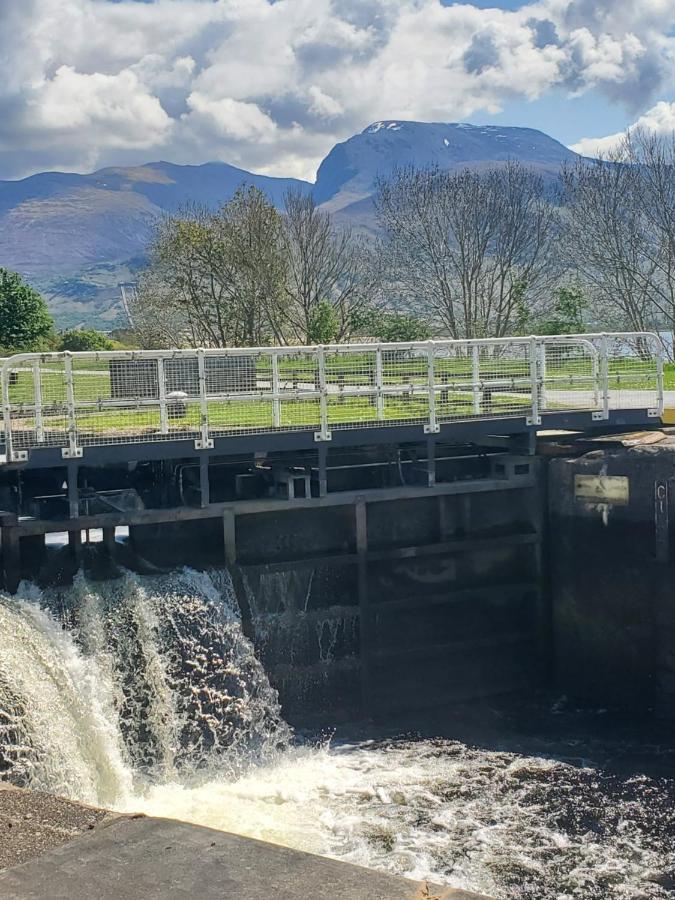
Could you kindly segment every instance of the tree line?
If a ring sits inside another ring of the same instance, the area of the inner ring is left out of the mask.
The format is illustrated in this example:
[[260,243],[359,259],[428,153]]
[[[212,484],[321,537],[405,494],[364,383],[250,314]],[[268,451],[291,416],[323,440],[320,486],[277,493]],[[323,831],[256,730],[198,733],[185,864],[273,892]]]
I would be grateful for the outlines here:
[[405,167],[378,181],[374,202],[375,227],[369,235],[338,224],[306,194],[290,191],[280,212],[256,188],[243,187],[217,211],[191,206],[158,224],[133,313],[144,344],[210,346],[323,343],[365,337],[408,340],[431,335],[467,338],[604,329],[672,329],[675,322],[675,140],[634,132],[609,158],[596,162],[581,159],[563,168],[560,181],[516,162],[458,171]]
[[[635,131],[608,157],[598,162],[580,159],[564,167],[559,180],[516,162],[458,171],[405,166],[377,182],[373,212],[376,228],[359,231],[339,223],[307,193],[290,190],[280,211],[255,187],[243,186],[217,210],[191,204],[157,223],[131,311],[139,347],[249,346],[326,343],[365,338],[393,341],[422,340],[429,337],[480,338],[535,333],[563,333],[590,330],[672,330],[675,326],[675,140]],[[31,343],[17,331],[22,307],[10,272],[0,276],[0,340],[2,346],[23,349]],[[55,343],[53,325],[44,318],[46,310],[33,317],[37,330],[32,343]],[[66,337],[70,349],[98,349],[79,345],[95,338]]]
[[78,329],[58,331],[44,299],[40,293],[24,281],[20,275],[0,266],[0,355],[7,356],[22,352],[32,352],[110,350],[118,348],[120,344],[95,329]]

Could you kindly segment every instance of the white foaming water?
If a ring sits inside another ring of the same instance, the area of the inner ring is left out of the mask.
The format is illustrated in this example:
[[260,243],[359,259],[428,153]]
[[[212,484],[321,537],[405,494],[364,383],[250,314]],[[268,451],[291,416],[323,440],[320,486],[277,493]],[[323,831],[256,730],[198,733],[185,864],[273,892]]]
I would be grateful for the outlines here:
[[152,578],[130,575],[105,583],[91,583],[80,575],[71,589],[43,592],[24,587],[19,600],[0,598],[0,773],[32,786],[114,808],[182,819],[401,874],[520,900],[597,900],[668,897],[661,875],[675,869],[673,791],[645,778],[612,781],[597,771],[552,760],[472,748],[456,741],[397,741],[314,747],[294,746],[280,714],[277,698],[241,629],[229,578],[186,571]]
[[648,786],[638,780],[629,796],[607,797],[598,792],[598,772],[554,761],[470,748],[458,741],[395,741],[315,749],[292,748],[279,758],[232,781],[217,779],[199,786],[170,784],[156,785],[129,807],[153,815],[176,818],[407,876],[485,893],[496,898],[623,900],[672,896],[651,878],[675,865],[672,837],[655,841],[644,829],[655,810],[639,809],[641,791]]
[[3,600],[0,605],[0,760],[4,743],[9,745],[9,757],[17,747],[15,773],[33,787],[104,805],[127,800],[132,788],[131,773],[126,765],[113,705],[113,686],[94,659],[88,659],[79,652],[69,634],[33,600]]

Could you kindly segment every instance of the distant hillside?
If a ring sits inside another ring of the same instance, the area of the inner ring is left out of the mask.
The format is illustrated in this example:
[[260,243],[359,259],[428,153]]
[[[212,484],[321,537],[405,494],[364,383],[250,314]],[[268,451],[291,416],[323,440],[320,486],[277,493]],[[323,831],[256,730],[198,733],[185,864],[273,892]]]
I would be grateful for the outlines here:
[[103,328],[112,326],[119,315],[119,281],[133,278],[135,269],[144,262],[143,256],[153,222],[160,215],[190,201],[216,206],[229,199],[242,182],[254,184],[267,193],[275,204],[280,205],[284,194],[292,185],[311,191],[311,185],[301,181],[255,175],[223,163],[212,163],[199,166],[182,166],[159,162],[132,168],[109,168],[85,176],[60,173],[44,173],[16,182],[0,181],[0,265],[19,271],[44,291],[59,322],[69,326],[91,321]]
[[111,328],[120,315],[118,281],[132,280],[142,264],[152,221],[164,211],[172,211],[189,200],[215,206],[230,198],[242,182],[258,185],[278,206],[290,185],[313,191],[318,202],[337,215],[337,220],[367,227],[373,227],[372,197],[377,177],[389,174],[396,166],[437,164],[444,168],[481,167],[513,159],[538,169],[547,178],[556,179],[562,164],[576,158],[574,153],[542,132],[526,128],[390,121],[376,123],[332,149],[318,169],[315,186],[296,180],[255,175],[220,162],[188,167],[161,162],[130,168],[108,168],[86,176],[47,172],[17,182],[0,182],[0,264],[21,272],[45,293],[60,325],[71,327],[82,323]]

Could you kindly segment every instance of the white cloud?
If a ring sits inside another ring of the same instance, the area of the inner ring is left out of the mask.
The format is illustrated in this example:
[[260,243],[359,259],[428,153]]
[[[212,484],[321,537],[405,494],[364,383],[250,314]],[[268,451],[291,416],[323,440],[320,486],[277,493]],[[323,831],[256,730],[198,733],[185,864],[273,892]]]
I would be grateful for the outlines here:
[[94,165],[130,163],[161,157],[189,163],[218,158],[266,173],[312,175],[317,163],[333,144],[374,120],[410,118],[454,121],[498,109],[513,99],[534,100],[556,86],[575,95],[593,89],[633,111],[648,106],[656,92],[675,82],[675,0],[540,0],[515,11],[480,9],[468,3],[445,6],[438,0],[191,0],[157,0],[141,3],[130,0],[0,0],[0,177],[15,177],[55,166],[79,171]]
[[189,126],[194,122],[205,125],[207,129],[225,138],[231,138],[237,141],[271,141],[276,131],[276,126],[273,120],[254,103],[239,101],[228,97],[212,99],[196,91],[188,97],[187,101],[190,111],[182,121]]
[[625,138],[628,130],[638,129],[658,135],[669,136],[675,134],[675,102],[661,101],[641,116],[625,131],[598,138],[584,138],[572,145],[570,149],[585,156],[592,157],[604,157],[618,149]]
[[334,118],[344,113],[344,108],[342,104],[326,93],[317,85],[311,85],[308,92],[310,103],[308,108],[310,113],[322,118]]
[[37,86],[27,104],[26,114],[32,130],[49,142],[58,134],[95,132],[98,139],[113,148],[146,148],[152,146],[170,130],[172,123],[156,97],[152,96],[140,83],[135,73],[130,70],[124,70],[115,75],[79,73],[69,66],[61,66],[52,78]]

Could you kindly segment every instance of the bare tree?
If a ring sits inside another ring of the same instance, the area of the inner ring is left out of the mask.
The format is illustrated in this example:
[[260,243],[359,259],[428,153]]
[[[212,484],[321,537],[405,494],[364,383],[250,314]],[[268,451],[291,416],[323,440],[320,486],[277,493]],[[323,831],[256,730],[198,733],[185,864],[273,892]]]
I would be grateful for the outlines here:
[[609,322],[635,330],[644,330],[651,315],[651,287],[655,269],[649,245],[651,239],[640,201],[640,174],[633,168],[616,160],[607,160],[590,163],[585,160],[580,160],[563,171],[566,205],[566,245],[569,266],[577,271],[588,288],[596,307],[596,315],[605,323]]
[[214,213],[202,207],[191,206],[158,222],[150,253],[150,264],[141,278],[133,315],[145,343],[170,340],[176,346],[243,346],[258,345],[280,340],[283,318],[285,268],[281,216],[259,190],[250,187],[239,189],[231,200]]
[[370,298],[373,288],[374,269],[371,265],[369,249],[364,239],[358,237],[348,228],[335,229],[330,214],[318,208],[312,196],[292,189],[285,197],[284,236],[288,268],[285,289],[288,302],[285,308],[287,338],[305,344],[312,331],[312,325],[321,305],[327,303],[331,305],[336,326],[335,339],[341,340],[348,334],[351,322],[358,311]]
[[558,212],[546,197],[542,178],[515,162],[481,172],[465,170],[452,173],[435,168],[398,170],[390,180],[379,182],[376,203],[378,219],[386,234],[391,282],[411,308],[426,309],[453,338],[506,335],[522,317],[525,304],[531,313],[544,303],[557,274],[553,249],[558,229]]
[[628,134],[623,146],[619,150],[632,173],[644,224],[648,237],[645,242],[645,247],[652,264],[650,283],[650,298],[657,311],[656,319],[659,324],[666,324],[671,331],[675,328],[675,134],[660,136],[637,129]]

